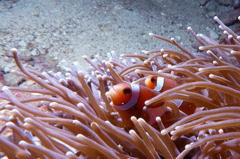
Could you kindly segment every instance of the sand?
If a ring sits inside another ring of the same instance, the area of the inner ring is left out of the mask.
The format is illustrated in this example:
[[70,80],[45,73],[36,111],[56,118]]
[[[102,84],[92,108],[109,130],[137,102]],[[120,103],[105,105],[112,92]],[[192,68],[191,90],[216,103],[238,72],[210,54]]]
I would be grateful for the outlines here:
[[54,70],[53,71],[63,71],[63,65],[61,61],[64,60],[71,64],[77,60],[83,67],[87,68],[88,66],[81,57],[85,55],[92,58],[96,55],[107,56],[108,52],[115,51],[118,55],[123,54],[141,53],[142,50],[151,50],[169,47],[166,43],[148,36],[150,32],[155,33],[168,38],[174,38],[181,44],[193,51],[198,51],[192,48],[194,41],[187,32],[187,27],[190,26],[198,33],[202,33],[217,39],[222,31],[217,26],[212,17],[232,9],[232,7],[220,5],[214,0],[209,1],[204,7],[199,5],[204,0],[103,0],[28,0],[6,1],[0,1],[0,75],[1,77],[0,82],[9,85],[18,85],[24,82],[21,78],[17,78],[11,72],[16,66],[10,52],[10,48],[17,48],[21,54],[21,59],[25,66],[42,71]]

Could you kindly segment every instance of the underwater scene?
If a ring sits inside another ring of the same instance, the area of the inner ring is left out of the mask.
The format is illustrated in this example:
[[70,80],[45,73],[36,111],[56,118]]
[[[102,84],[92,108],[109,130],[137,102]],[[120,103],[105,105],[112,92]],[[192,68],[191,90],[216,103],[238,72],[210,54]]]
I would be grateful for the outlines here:
[[0,141],[0,159],[128,159],[235,159],[240,158],[240,0],[234,0],[91,0],[0,0]]

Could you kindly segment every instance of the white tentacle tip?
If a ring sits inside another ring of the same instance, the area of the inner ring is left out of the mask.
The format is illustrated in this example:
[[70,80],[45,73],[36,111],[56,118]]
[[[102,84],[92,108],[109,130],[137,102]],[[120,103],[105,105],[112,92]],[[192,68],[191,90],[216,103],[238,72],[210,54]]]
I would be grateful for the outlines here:
[[24,119],[24,122],[32,122],[30,121],[34,120],[29,117],[28,117]]
[[218,20],[219,18],[216,16],[214,16],[214,20]]
[[15,48],[11,48],[10,51],[13,53],[17,53],[19,51]]
[[161,131],[162,136],[163,135],[166,135],[168,133],[165,129]]
[[7,86],[3,86],[2,89],[2,91],[9,91],[9,88]]
[[12,122],[7,122],[6,125],[8,127],[9,127],[16,125]]
[[200,45],[199,50],[204,50],[204,48],[205,47],[201,46]]
[[187,30],[191,30],[193,29],[189,26],[188,25]]
[[188,150],[192,149],[191,146],[193,143],[189,143],[191,144],[187,144],[185,147],[185,149],[189,149]]
[[198,71],[200,72],[204,71],[204,68],[199,68]]
[[138,119],[134,116],[130,116],[132,117],[130,118],[133,122],[133,120],[137,120]]
[[80,139],[82,139],[86,137],[82,134],[78,134],[76,137]]
[[18,144],[21,146],[25,147],[29,144],[25,141],[21,140]]
[[51,107],[57,106],[57,103],[56,102],[52,102],[48,105]]

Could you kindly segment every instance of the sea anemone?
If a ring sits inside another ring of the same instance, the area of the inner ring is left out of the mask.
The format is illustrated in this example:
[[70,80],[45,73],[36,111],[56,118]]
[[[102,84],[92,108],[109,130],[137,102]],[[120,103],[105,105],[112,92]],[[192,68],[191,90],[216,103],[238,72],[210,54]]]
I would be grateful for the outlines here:
[[[150,35],[174,45],[179,51],[167,48],[151,51],[142,51],[146,54],[139,54],[123,55],[119,58],[114,52],[108,54],[109,61],[103,60],[98,56],[93,61],[85,56],[83,57],[90,65],[90,71],[85,70],[77,64],[73,66],[66,63],[67,74],[48,72],[40,72],[23,67],[16,49],[11,50],[13,56],[20,71],[13,71],[14,73],[34,82],[40,86],[39,88],[30,88],[3,86],[0,98],[8,102],[0,106],[1,112],[9,110],[9,115],[5,117],[1,116],[0,119],[3,123],[0,129],[0,147],[1,157],[30,159],[31,158],[69,158],[73,159],[82,158],[164,158],[182,158],[186,157],[195,158],[240,158],[240,71],[239,67],[240,61],[240,37],[215,17],[214,19],[219,23],[220,27],[231,43],[227,44],[220,44],[216,41],[201,34],[196,34],[189,26],[188,30],[200,44],[199,53],[193,53],[172,39],[168,39],[152,33]],[[130,130],[125,128],[121,118],[113,106],[107,93],[112,86],[122,82],[136,83],[143,85],[145,79],[151,75],[169,78],[175,80],[181,81],[180,85],[161,93],[150,100],[145,101],[146,106],[156,102],[164,102],[173,112],[181,112],[177,107],[173,106],[172,100],[179,99],[197,104],[198,111],[182,118],[165,129],[160,117],[156,118],[159,129],[154,128],[148,124],[141,118],[131,117],[134,127]],[[23,98],[16,97],[13,92],[20,92],[30,94]],[[8,130],[12,131],[7,135],[2,135]]]

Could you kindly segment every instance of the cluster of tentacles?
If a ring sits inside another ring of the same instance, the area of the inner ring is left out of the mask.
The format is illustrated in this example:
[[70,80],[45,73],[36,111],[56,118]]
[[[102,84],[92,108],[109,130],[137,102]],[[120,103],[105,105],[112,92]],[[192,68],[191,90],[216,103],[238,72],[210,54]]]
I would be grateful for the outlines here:
[[[174,45],[179,50],[166,49],[147,51],[142,54],[121,55],[120,59],[114,52],[108,54],[108,61],[97,57],[93,60],[83,57],[90,65],[90,71],[86,71],[76,63],[72,66],[66,63],[67,72],[64,76],[62,73],[45,72],[41,73],[24,67],[21,63],[16,49],[11,50],[19,70],[13,72],[38,84],[42,88],[3,87],[0,98],[9,102],[0,106],[1,112],[8,111],[10,115],[6,117],[0,116],[0,120],[5,122],[0,129],[1,134],[7,131],[12,130],[9,136],[0,135],[0,147],[1,157],[30,159],[31,158],[69,158],[73,159],[82,158],[167,158],[183,158],[187,156],[193,158],[223,158],[240,157],[240,67],[240,37],[222,23],[219,19],[215,17],[228,40],[228,44],[220,44],[216,41],[201,34],[196,34],[189,26],[188,30],[200,44],[199,53],[192,53],[178,43],[173,39],[167,39],[154,34],[150,35]],[[171,100],[178,99],[195,103],[201,111],[183,118],[165,129],[160,118],[156,118],[160,131],[159,131],[149,125],[142,119],[131,118],[135,127],[131,130],[126,130],[120,116],[112,105],[106,94],[112,86],[121,82],[131,82],[143,85],[143,81],[150,75],[161,76],[176,80],[181,80],[181,85],[166,91],[145,102],[148,105],[155,102],[163,102],[179,115],[179,109],[171,106]],[[29,97],[21,98],[15,96],[13,92],[29,93]],[[187,142],[176,142],[180,138]]]

